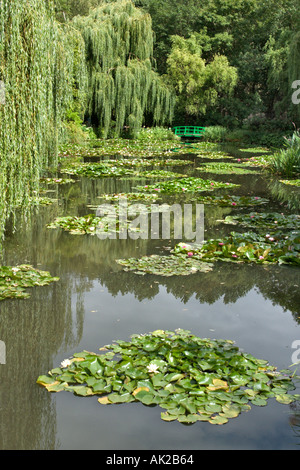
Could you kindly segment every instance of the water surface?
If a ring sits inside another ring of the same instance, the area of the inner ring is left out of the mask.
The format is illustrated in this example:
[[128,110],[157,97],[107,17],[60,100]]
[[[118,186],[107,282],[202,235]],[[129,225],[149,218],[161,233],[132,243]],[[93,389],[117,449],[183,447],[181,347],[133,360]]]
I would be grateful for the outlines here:
[[[52,196],[58,198],[58,202],[46,207],[42,207],[25,222],[19,222],[17,233],[7,235],[3,264],[13,265],[27,263],[60,277],[60,281],[49,286],[32,289],[28,300],[7,300],[0,303],[0,339],[6,343],[6,364],[0,365],[0,449],[106,449],[183,450],[222,449],[298,449],[300,441],[300,409],[295,405],[281,405],[272,398],[265,407],[252,406],[251,410],[221,426],[216,426],[203,422],[188,426],[175,422],[165,422],[160,419],[161,408],[132,403],[120,405],[102,406],[97,402],[97,397],[81,398],[65,392],[51,394],[36,384],[37,377],[58,366],[62,360],[84,349],[97,352],[99,348],[118,339],[129,341],[131,334],[147,333],[156,329],[186,329],[199,336],[234,340],[239,348],[280,368],[287,368],[291,363],[293,341],[300,340],[300,321],[299,270],[293,267],[273,266],[238,265],[230,263],[217,263],[212,272],[180,277],[141,276],[124,272],[115,262],[116,258],[138,257],[147,254],[162,253],[175,244],[174,240],[101,240],[95,236],[73,236],[59,229],[53,231],[45,227],[58,215],[84,215],[99,203],[99,194],[129,191],[140,181],[131,178],[94,180],[83,178],[74,184],[56,188]],[[242,185],[230,193],[268,197],[270,201],[269,209],[296,213],[298,197],[296,190],[271,183],[271,179],[260,175],[207,175],[217,180],[238,182]],[[227,207],[205,206],[205,237],[218,236],[233,229],[216,222],[235,210]],[[193,155],[196,167],[201,162]],[[189,174],[197,174],[190,169],[184,169]]]

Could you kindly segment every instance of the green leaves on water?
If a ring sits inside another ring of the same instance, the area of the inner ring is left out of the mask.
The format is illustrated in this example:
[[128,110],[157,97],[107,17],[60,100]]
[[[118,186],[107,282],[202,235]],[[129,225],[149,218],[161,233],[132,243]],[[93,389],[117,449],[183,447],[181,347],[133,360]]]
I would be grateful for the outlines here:
[[265,236],[252,232],[241,233],[233,232],[228,236],[220,239],[211,239],[207,241],[201,246],[195,246],[182,243],[177,244],[174,249],[174,254],[185,254],[197,259],[210,262],[216,261],[254,262],[259,264],[268,263],[272,263],[296,265],[300,265],[300,234],[298,231],[286,233],[278,231],[271,236],[267,233]]
[[99,196],[99,199],[102,199],[106,201],[117,201],[117,202],[123,199],[130,201],[137,202],[148,202],[152,203],[156,202],[159,197],[159,195],[155,194],[149,194],[141,193],[139,192],[135,193],[131,192],[133,193],[122,193],[108,194],[104,194],[101,196]]
[[154,183],[154,184],[142,186],[138,186],[137,189],[139,191],[149,192],[153,192],[157,191],[163,193],[174,193],[193,192],[210,191],[215,189],[224,188],[229,188],[238,187],[239,185],[231,183],[226,183],[193,177],[187,177],[183,178],[179,178],[175,180]]
[[288,233],[276,232],[272,237],[268,234],[265,236],[259,235],[253,232],[247,232],[243,234],[232,232],[229,236],[218,239],[211,239],[205,242],[201,245],[190,244],[182,242],[177,244],[170,255],[165,256],[161,255],[143,256],[138,258],[120,259],[115,261],[122,266],[125,271],[131,271],[137,274],[150,274],[166,276],[195,274],[197,272],[210,272],[213,268],[213,262],[218,261],[225,261],[249,263],[266,264],[271,263],[286,264],[300,266],[300,233],[296,231]]
[[177,256],[171,255],[167,256],[153,255],[145,256],[138,258],[120,259],[115,261],[120,265],[123,266],[124,271],[132,271],[137,274],[151,274],[164,276],[166,277],[178,275],[189,275],[198,272],[208,272],[213,269],[213,265],[196,259],[188,258],[185,256]]
[[231,216],[227,216],[224,221],[224,223],[229,224],[239,224],[243,226],[268,229],[272,230],[276,230],[280,228],[287,228],[295,230],[300,230],[300,216],[295,214],[287,215],[281,213],[273,212],[275,213],[261,212],[262,213],[254,212],[250,212],[252,213]]
[[284,179],[286,180],[280,180],[281,183],[288,185],[300,187],[300,179],[292,179],[288,180]]
[[96,233],[96,229],[98,225],[101,221],[101,217],[96,217],[93,213],[85,216],[79,217],[75,216],[57,217],[53,223],[47,225],[48,228],[52,229],[57,228],[61,228],[73,234],[92,234]]
[[61,168],[61,173],[66,173],[72,175],[78,175],[90,178],[117,177],[129,176],[132,177],[155,178],[174,178],[183,176],[181,174],[166,170],[160,169],[144,170],[146,169],[138,169],[131,168],[135,165],[131,162],[131,164],[126,164],[121,160],[113,160],[97,163],[77,163],[68,167]]
[[29,297],[31,295],[24,289],[36,286],[45,286],[60,279],[57,277],[52,277],[49,272],[36,269],[29,265],[20,265],[15,267],[5,266],[0,266],[0,300],[11,298],[17,298],[24,299]]
[[44,178],[40,178],[40,182],[42,183],[49,184],[55,184],[62,185],[66,184],[75,183],[76,180],[67,178],[45,177]]
[[[76,216],[72,216],[60,217],[56,218],[53,222],[46,226],[50,229],[61,228],[66,231],[73,235],[82,235],[86,234],[93,235],[101,233],[117,233],[124,229],[127,229],[129,225],[129,221],[125,220],[120,220],[116,217],[109,218],[109,216],[105,217],[99,217],[94,214],[90,214],[82,217]],[[135,229],[138,231],[138,228]]]
[[261,172],[258,170],[243,168],[239,163],[217,162],[209,162],[211,163],[206,163],[201,166],[196,168],[198,171],[217,174],[255,174]]
[[101,354],[85,351],[74,354],[73,358],[63,361],[61,366],[51,370],[48,374],[39,376],[36,382],[51,392],[68,391],[80,396],[100,396],[99,403],[106,405],[119,403],[140,402],[146,406],[158,405],[164,410],[161,414],[161,418],[166,421],[176,421],[187,424],[203,421],[220,425],[250,409],[251,405],[266,406],[269,398],[274,398],[282,404],[288,404],[299,399],[299,395],[287,393],[295,388],[291,373],[287,370],[279,372],[265,360],[255,358],[253,355],[240,351],[231,340],[200,338],[187,331],[179,329],[174,332],[161,330],[154,331],[145,335],[133,335],[130,342],[119,340],[100,349]]
[[228,195],[220,196],[222,195],[216,196],[210,195],[208,196],[201,196],[197,198],[197,202],[205,204],[215,204],[221,206],[239,206],[243,207],[246,206],[254,206],[263,204],[267,204],[269,201],[268,199],[256,196],[257,197],[251,196],[240,196]]

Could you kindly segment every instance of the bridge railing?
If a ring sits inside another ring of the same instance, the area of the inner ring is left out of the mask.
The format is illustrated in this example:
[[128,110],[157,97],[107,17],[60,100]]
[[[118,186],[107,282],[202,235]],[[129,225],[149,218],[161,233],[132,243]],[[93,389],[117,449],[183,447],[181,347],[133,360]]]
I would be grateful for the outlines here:
[[205,131],[205,127],[195,126],[176,126],[171,129],[174,131],[175,135],[184,136],[192,136],[199,137],[203,136],[203,135]]

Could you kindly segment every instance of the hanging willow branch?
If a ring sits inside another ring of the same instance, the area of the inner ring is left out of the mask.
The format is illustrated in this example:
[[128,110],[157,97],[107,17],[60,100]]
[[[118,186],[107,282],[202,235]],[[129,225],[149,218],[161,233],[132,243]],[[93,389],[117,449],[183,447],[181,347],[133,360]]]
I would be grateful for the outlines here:
[[85,71],[85,47],[82,37],[76,30],[58,25],[55,20],[52,2],[41,0],[0,0],[0,80],[5,83],[5,104],[0,104],[0,236],[1,239],[7,218],[14,213],[16,207],[26,207],[31,197],[39,188],[39,180],[42,170],[50,165],[57,164],[57,147],[65,113],[75,99],[84,107]]
[[153,36],[151,17],[135,7],[130,0],[123,0],[105,4],[91,11],[90,15],[85,17],[77,17],[73,18],[73,24],[81,33],[85,42],[88,73],[88,113],[96,121],[102,129],[104,138],[112,131],[112,122],[114,126],[114,136],[119,136],[124,125],[129,126],[133,132],[137,130],[142,126],[145,113],[153,114],[153,124],[171,123],[174,104],[174,95],[152,68]]

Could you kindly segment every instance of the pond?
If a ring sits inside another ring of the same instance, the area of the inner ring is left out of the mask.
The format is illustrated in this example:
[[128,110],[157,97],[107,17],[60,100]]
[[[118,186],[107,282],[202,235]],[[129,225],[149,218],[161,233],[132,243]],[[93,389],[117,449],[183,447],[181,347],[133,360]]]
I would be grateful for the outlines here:
[[[266,360],[281,369],[291,366],[296,341],[300,341],[300,321],[299,268],[295,266],[228,262],[216,262],[213,270],[184,276],[141,275],[125,271],[114,260],[156,254],[167,254],[178,241],[173,239],[103,239],[90,235],[73,235],[60,228],[50,229],[46,226],[58,217],[70,215],[84,216],[95,211],[103,194],[132,192],[137,185],[151,185],[154,180],[130,176],[94,178],[76,175],[74,183],[49,185],[46,195],[55,199],[53,204],[36,208],[26,221],[19,220],[16,233],[8,233],[5,244],[3,265],[29,264],[59,277],[59,281],[46,286],[32,288],[28,299],[8,299],[0,302],[1,321],[0,338],[6,345],[6,362],[0,365],[0,449],[37,450],[91,449],[102,450],[136,450],[285,449],[297,449],[300,443],[300,403],[284,405],[271,398],[266,406],[256,406],[221,426],[200,422],[189,425],[161,420],[159,407],[133,403],[104,406],[99,404],[96,397],[79,397],[70,393],[49,393],[35,382],[39,376],[60,365],[62,361],[83,350],[98,352],[100,348],[117,340],[129,341],[132,334],[145,334],[158,329],[173,330],[183,328],[202,338],[230,339],[245,352]],[[204,204],[205,239],[224,236],[237,228],[221,223],[225,216],[249,212],[253,210],[298,214],[299,189],[284,185],[259,172],[243,174],[217,174],[196,170],[207,161],[194,153],[172,153],[172,158],[191,159],[192,165],[167,167],[186,175],[239,184],[231,189],[216,189],[216,195],[254,196],[268,199],[269,203],[255,208]],[[224,149],[234,161],[254,155],[232,149]],[[178,196],[164,195],[164,201],[190,201]]]

